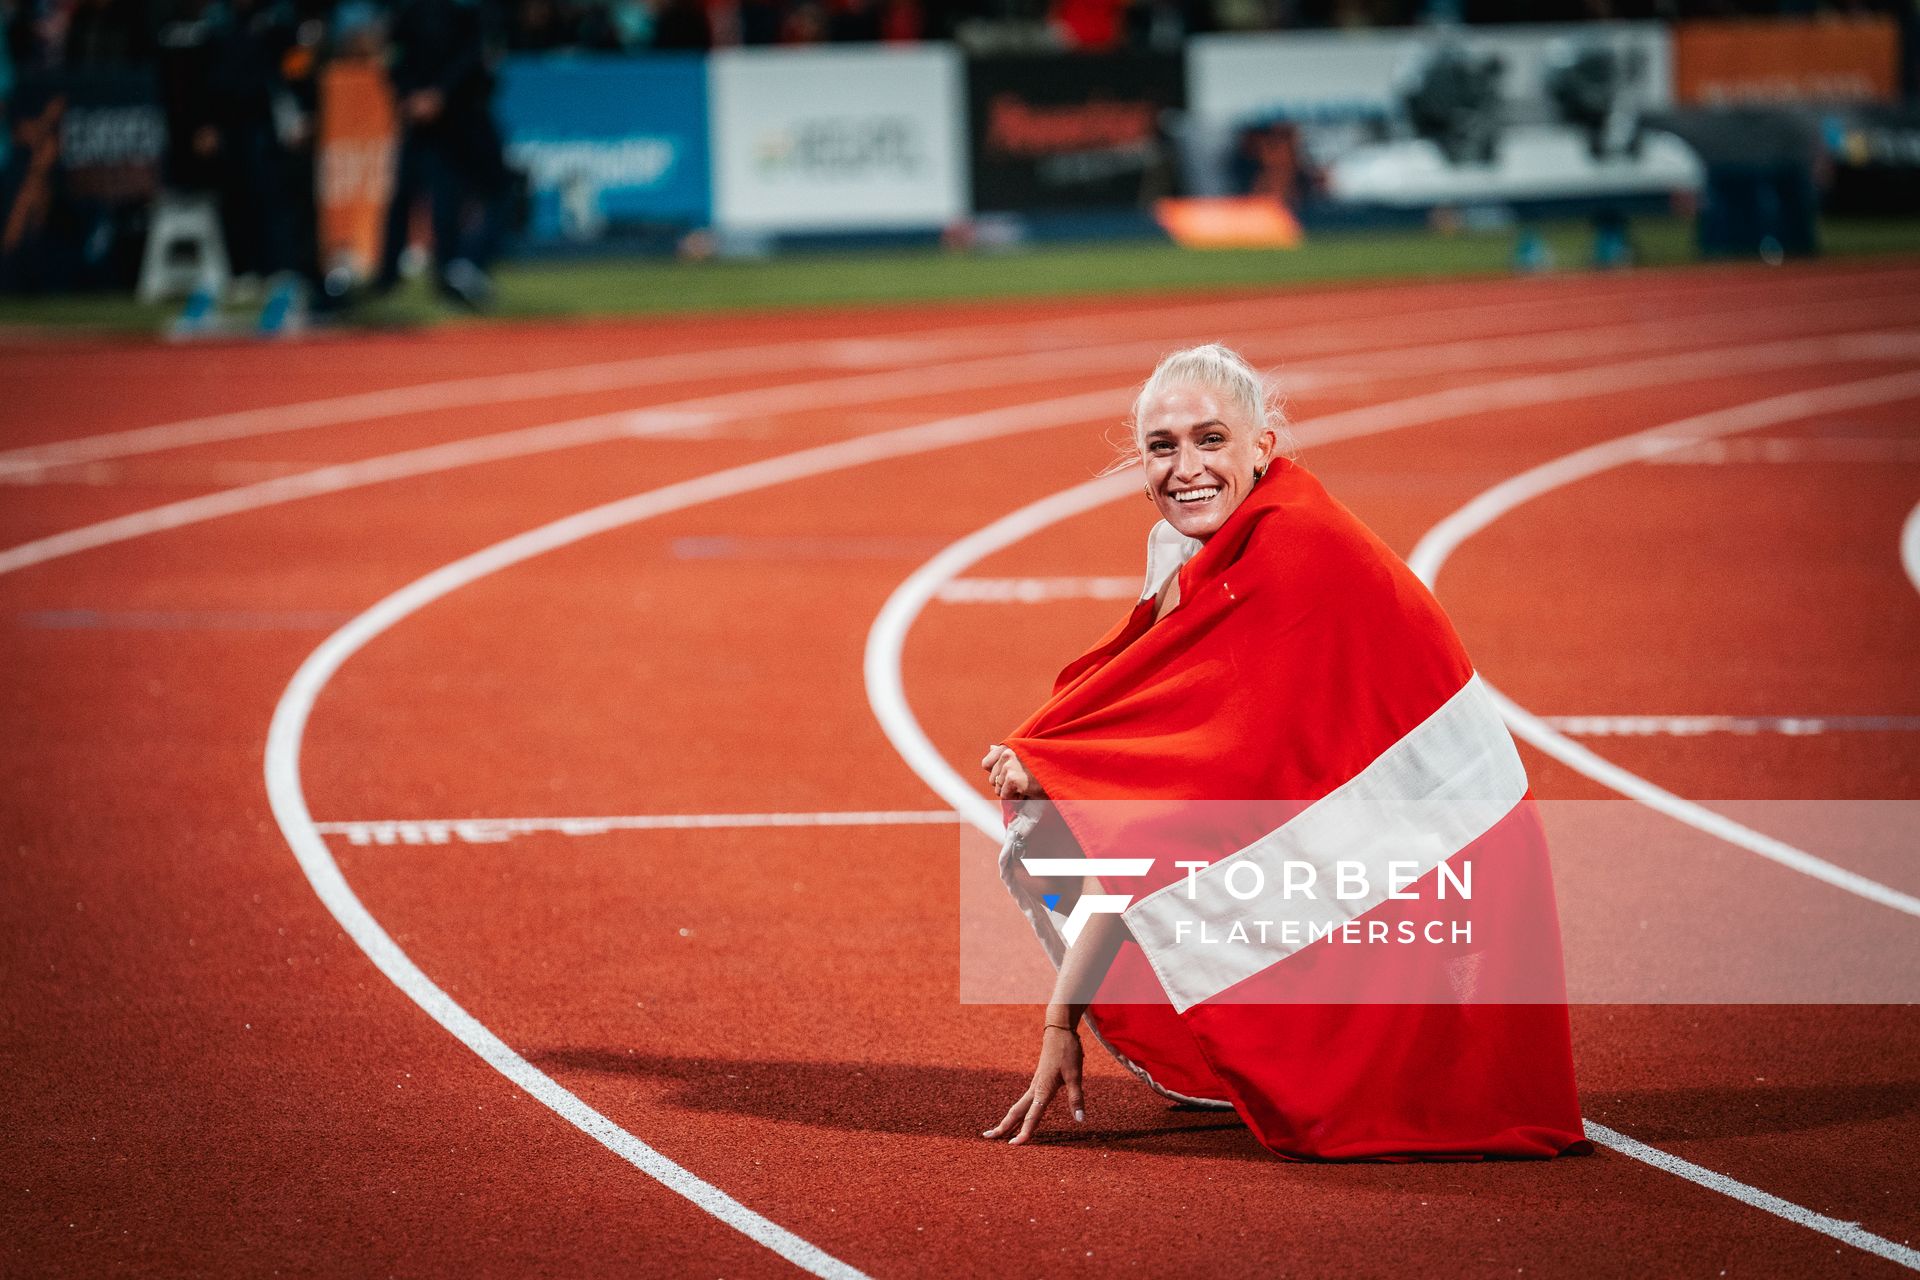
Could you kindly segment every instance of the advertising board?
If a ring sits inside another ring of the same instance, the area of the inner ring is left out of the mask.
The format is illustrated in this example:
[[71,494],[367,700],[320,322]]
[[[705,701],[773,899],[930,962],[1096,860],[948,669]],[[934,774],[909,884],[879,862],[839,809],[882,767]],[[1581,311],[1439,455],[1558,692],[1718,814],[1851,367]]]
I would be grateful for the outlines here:
[[528,238],[535,244],[593,241],[625,225],[702,226],[710,220],[707,71],[699,55],[660,54],[642,57],[515,57],[504,62],[496,107],[511,165],[527,173],[531,205]]
[[340,58],[320,71],[316,179],[317,212],[321,259],[326,269],[345,268],[361,279],[372,275],[378,265],[387,206],[391,196],[397,135],[391,92],[384,69],[372,59]]
[[1546,77],[1557,56],[1574,44],[1603,44],[1628,54],[1642,65],[1633,90],[1642,109],[1657,109],[1672,101],[1673,55],[1666,27],[1650,22],[1597,22],[1574,25],[1525,25],[1465,28],[1446,33],[1433,28],[1193,37],[1187,43],[1188,100],[1195,116],[1228,125],[1277,120],[1326,121],[1391,115],[1400,97],[1400,80],[1434,45],[1451,36],[1469,53],[1495,55],[1503,61],[1500,91],[1515,121],[1543,118],[1549,109]]
[[1047,54],[975,58],[968,62],[968,97],[974,205],[982,211],[1144,206],[1170,192],[1171,161],[1164,116],[1184,106],[1184,61],[1176,54],[1127,53],[1123,54]]
[[1432,28],[1193,38],[1187,45],[1188,118],[1182,133],[1183,179],[1193,195],[1271,190],[1296,207],[1328,209],[1364,206],[1412,211],[1440,205],[1655,199],[1699,186],[1699,167],[1678,140],[1642,126],[1642,117],[1672,101],[1672,45],[1664,25],[1640,22],[1600,22],[1572,25]]
[[1895,20],[1885,15],[1866,14],[1802,19],[1684,22],[1674,28],[1676,94],[1682,103],[1710,106],[1798,103],[1893,103],[1899,99],[1899,33]]
[[767,232],[845,231],[942,227],[964,217],[969,205],[962,100],[963,73],[958,52],[947,45],[900,47],[772,49],[727,49],[709,59],[715,221],[725,229]]
[[128,71],[65,70],[22,74],[5,105],[13,142],[7,173],[0,176],[0,290],[24,290],[131,285],[144,235],[148,203],[157,190],[167,139],[166,123],[151,74]]

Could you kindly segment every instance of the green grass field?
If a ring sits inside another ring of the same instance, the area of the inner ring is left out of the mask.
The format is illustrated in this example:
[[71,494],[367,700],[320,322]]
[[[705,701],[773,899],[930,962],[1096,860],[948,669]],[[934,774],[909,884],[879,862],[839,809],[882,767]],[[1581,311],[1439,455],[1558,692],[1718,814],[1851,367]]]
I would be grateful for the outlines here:
[[[1422,232],[1353,232],[1316,236],[1297,250],[1188,251],[1155,240],[965,252],[914,250],[796,254],[751,261],[683,261],[655,258],[508,264],[500,270],[498,318],[511,319],[1086,294],[1163,290],[1271,287],[1314,282],[1500,274],[1511,269],[1514,231],[1489,229],[1444,235]],[[127,297],[97,295],[0,299],[0,326],[159,331],[177,310],[177,304],[144,306]],[[1829,221],[1822,229],[1823,251],[1830,256],[1920,253],[1920,220]],[[378,327],[419,325],[469,319],[443,305],[425,286],[412,286],[355,310],[351,322]],[[1643,266],[1677,266],[1697,261],[1690,224],[1675,217],[1635,221],[1632,235]],[[1591,231],[1579,222],[1541,226],[1558,270],[1586,270]],[[249,317],[237,308],[231,318],[243,325]]]

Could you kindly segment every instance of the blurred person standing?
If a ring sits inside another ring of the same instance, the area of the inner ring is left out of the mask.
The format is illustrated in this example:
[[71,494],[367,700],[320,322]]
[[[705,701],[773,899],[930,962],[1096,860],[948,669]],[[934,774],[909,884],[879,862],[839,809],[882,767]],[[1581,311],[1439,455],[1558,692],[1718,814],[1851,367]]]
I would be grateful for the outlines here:
[[14,80],[13,61],[14,26],[17,15],[14,0],[0,0],[0,207],[9,203],[5,177],[11,150],[12,120],[10,110]]
[[214,162],[219,140],[211,91],[212,65],[215,57],[214,28],[219,15],[210,0],[175,0],[167,9],[158,27],[158,85],[168,132],[161,173],[164,185],[178,191],[213,191],[218,184]]
[[76,0],[67,11],[61,57],[62,66],[72,69],[122,69],[148,65],[152,55],[152,41],[144,6],[137,0]]
[[777,0],[741,0],[737,7],[740,43],[749,46],[763,46],[778,43],[784,19],[784,6]]
[[705,52],[716,44],[713,24],[703,0],[661,0],[653,14],[652,45],[654,49]]
[[507,33],[508,49],[514,52],[544,52],[567,47],[570,41],[570,33],[565,29],[564,16],[554,0],[518,0],[512,8]]
[[882,36],[881,14],[872,0],[832,0],[827,9],[826,38],[833,43],[877,42]]
[[1104,51],[1116,48],[1122,35],[1125,5],[1124,0],[1051,0],[1047,22],[1064,48],[1086,51]]
[[296,169],[300,156],[310,161],[311,114],[303,109],[285,75],[289,65],[301,62],[296,14],[288,0],[227,0],[223,17],[214,27],[208,84],[219,196],[229,252],[237,274],[259,276],[269,287],[259,324],[264,332],[279,333],[293,323],[304,302],[304,279],[311,269],[311,253],[301,253],[299,230],[312,222],[301,206],[303,197],[310,206],[312,181],[299,181]]
[[[209,193],[217,202],[225,249],[236,277],[265,280],[267,291],[259,322],[263,332],[280,333],[300,323],[315,262],[312,242],[312,105],[310,87],[290,81],[308,74],[315,51],[304,46],[298,15],[289,0],[182,0],[159,26],[159,86],[169,134],[162,168],[165,186],[176,191]],[[190,301],[181,323],[190,328],[209,319],[216,300],[199,290]]]
[[413,207],[424,198],[431,210],[435,280],[442,295],[475,310],[491,304],[494,288],[488,270],[501,238],[510,186],[502,140],[490,108],[496,80],[485,12],[477,0],[400,0],[390,28],[394,52],[390,72],[401,136],[393,193],[387,216],[380,268],[372,287],[379,294],[397,285]]

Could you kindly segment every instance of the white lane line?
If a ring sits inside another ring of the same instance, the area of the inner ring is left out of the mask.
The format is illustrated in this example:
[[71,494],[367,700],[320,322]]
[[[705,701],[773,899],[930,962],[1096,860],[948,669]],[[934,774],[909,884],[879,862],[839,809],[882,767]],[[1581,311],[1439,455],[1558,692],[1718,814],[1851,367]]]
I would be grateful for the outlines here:
[[[905,694],[903,675],[904,642],[915,621],[942,589],[980,561],[1023,540],[1031,533],[1116,500],[1135,489],[1135,474],[1132,470],[1096,478],[1022,508],[950,544],[903,581],[883,605],[870,628],[863,659],[864,680],[870,707],[896,753],[945,803],[992,840],[1004,839],[1000,806],[949,764],[918,721]],[[1295,434],[1313,431],[1309,422]]]
[[19,626],[45,630],[331,630],[352,616],[346,611],[147,610],[115,611],[88,609],[59,609],[20,612],[12,616]]
[[973,350],[987,352],[1017,350],[1023,343],[1008,340],[1008,326],[974,325],[889,337],[790,341],[732,348],[708,349],[505,374],[450,379],[226,413],[0,451],[0,481],[56,467],[324,426],[352,424],[411,414],[644,387],[705,377],[736,375],[743,369],[766,373],[813,369],[867,369],[905,365]]
[[902,660],[906,636],[924,608],[965,571],[992,554],[1018,543],[1032,532],[1106,504],[1134,491],[1135,477],[1131,470],[1096,478],[1022,508],[949,545],[902,582],[883,605],[869,631],[863,665],[870,708],[898,755],[940,798],[992,839],[1004,838],[999,807],[946,761],[917,720],[905,695]]
[[0,486],[25,487],[54,485],[100,487],[127,485],[157,486],[228,487],[271,479],[311,468],[311,461],[199,459],[167,463],[102,461],[61,467],[36,467],[0,472]]
[[339,667],[368,643],[419,609],[481,578],[586,538],[664,514],[807,477],[1105,414],[1116,408],[1110,391],[986,411],[797,451],[651,490],[541,526],[447,564],[386,597],[327,638],[301,665],[274,709],[262,764],[274,818],[317,896],[344,930],[394,985],[451,1034],[520,1088],[645,1173],[730,1226],[816,1276],[857,1277],[858,1271],[769,1220],[670,1160],[601,1114],[517,1053],[429,978],[365,908],[343,875],[308,809],[300,772],[301,743],[316,700]]
[[[634,359],[557,369],[453,379],[226,413],[0,451],[0,480],[19,483],[57,467],[325,426],[353,424],[410,414],[646,386],[745,368],[772,371],[833,363],[824,343],[806,343]],[[715,366],[720,361],[748,361]]]
[[[1108,346],[977,360],[755,389],[465,439],[334,466],[171,503],[69,530],[0,551],[0,575],[84,551],[216,518],[376,483],[632,436],[683,430],[747,416],[837,407],[957,390],[972,390],[1076,372],[1090,375],[1107,368],[1130,367],[1159,350],[1159,343],[1128,342]],[[1894,358],[1920,350],[1920,331],[1893,329],[1687,352],[1451,389],[1318,418],[1322,433],[1380,431],[1397,419],[1426,422],[1431,416],[1497,409],[1733,372],[1803,363]],[[1309,365],[1288,371],[1287,379],[1303,386],[1324,376]]]
[[[479,577],[594,534],[679,508],[865,462],[985,439],[995,434],[1066,422],[1110,412],[1108,391],[938,422],[800,451],[625,499],[542,527],[444,567],[380,602],[329,638],[300,668],[274,711],[264,762],[267,790],[277,820],[316,895],[387,977],[448,1031],[531,1095],[651,1176],[755,1240],[818,1275],[855,1275],[854,1270],[754,1212],[643,1144],[534,1067],[452,1000],[399,948],[353,893],[308,813],[299,773],[299,747],[316,698],[338,667],[359,648],[415,610]],[[1430,406],[1437,414],[1472,411],[1472,397],[1454,397]],[[1671,359],[1655,362],[1668,378],[1687,376]],[[1544,385],[1589,386],[1597,394],[1618,383],[1548,383]],[[1493,384],[1496,397],[1513,398],[1509,384]],[[1349,415],[1349,433],[1357,433],[1359,420]],[[1509,381],[1540,387],[1538,378]]]
[[[1325,415],[1297,425],[1293,432],[1305,448],[1492,410],[1543,404],[1718,373],[1849,358],[1896,358],[1920,353],[1912,333],[1872,333],[1680,355],[1475,384]],[[993,839],[1003,837],[998,806],[951,768],[919,725],[905,696],[900,669],[905,636],[920,613],[942,588],[994,552],[1012,546],[1039,529],[1133,493],[1134,474],[1123,472],[1094,479],[1021,509],[949,546],[905,580],[884,605],[869,633],[864,665],[870,706],[898,755],[947,803]]]
[[1900,551],[1903,568],[1916,590],[1920,590],[1920,504],[1916,504],[1909,514],[1902,528],[1900,543]]
[[858,1272],[733,1199],[633,1136],[527,1061],[441,989],[390,936],[353,892],[308,809],[300,768],[301,746],[316,700],[342,665],[368,643],[423,607],[488,575],[595,535],[678,510],[856,466],[1109,415],[1122,406],[1125,389],[1111,389],[960,416],[827,444],[715,472],[595,507],[507,539],[443,566],[384,598],[327,638],[301,665],[273,710],[263,762],[264,779],[274,817],[316,895],[342,928],[396,987],[452,1035],[517,1086],[642,1171],[736,1229],[817,1276],[854,1276]]
[[1807,736],[1838,732],[1920,732],[1920,716],[1829,716],[1751,717],[1716,715],[1676,716],[1618,715],[1539,716],[1541,723],[1574,737],[1633,737],[1666,736],[1689,737],[1717,734]]
[[[1407,562],[1431,588],[1446,560],[1465,540],[1519,506],[1552,491],[1618,467],[1719,436],[1829,413],[1920,398],[1920,370],[1770,397],[1643,430],[1570,453],[1515,476],[1485,491],[1433,527],[1420,541]],[[1674,794],[1590,751],[1489,686],[1514,732],[1539,749],[1586,776],[1661,813],[1788,868],[1868,900],[1919,917],[1920,899],[1827,861]]]
[[945,810],[878,810],[858,811],[615,815],[609,816],[369,820],[316,822],[313,827],[323,835],[345,836],[354,846],[441,845],[452,843],[502,843],[522,835],[550,833],[576,837],[600,835],[623,831],[674,831],[755,828],[812,828],[881,825],[951,825],[959,822],[958,814]]
[[[1226,324],[1270,319],[1277,302],[1267,298],[1194,304],[1145,312],[1112,312],[1018,326],[987,324],[949,327],[893,336],[791,341],[736,348],[710,349],[515,373],[458,378],[213,415],[158,425],[0,450],[0,481],[44,472],[49,468],[324,426],[354,424],[410,414],[636,388],[753,370],[757,372],[788,372],[805,369],[879,369],[968,354],[1022,354],[1084,346],[1087,331],[1110,321],[1128,321],[1135,331],[1144,316],[1156,325],[1197,323]],[[1430,316],[1536,311],[1550,308],[1543,300],[1525,300],[1441,309]],[[1368,331],[1356,323],[1341,330],[1357,335]]]
[[[1859,405],[1883,403],[1920,394],[1920,378],[1898,375],[1767,400],[1667,425],[1571,455],[1498,486],[1428,533],[1408,561],[1430,586],[1448,555],[1468,536],[1537,494],[1626,462],[1658,457],[1665,448],[1689,448],[1691,440]],[[1920,915],[1920,900],[1839,868],[1669,793],[1567,740],[1542,721],[1496,693],[1509,724],[1536,746],[1607,786],[1734,844],[1885,905]],[[1759,1209],[1913,1270],[1920,1270],[1920,1251],[1865,1230],[1860,1224],[1829,1217],[1651,1146],[1589,1120],[1584,1127],[1591,1141]],[[1920,586],[1920,573],[1909,563],[1910,574]]]
[[[1132,492],[1133,477],[1123,473],[1100,477],[1020,508],[950,545],[902,582],[881,608],[870,630],[864,657],[864,673],[869,702],[879,724],[901,758],[945,802],[991,839],[1004,837],[998,804],[976,790],[937,750],[914,715],[903,688],[904,642],[915,620],[943,586],[989,556],[1021,542],[1044,528],[1123,498]],[[1920,1270],[1920,1256],[1904,1246],[1865,1231],[1856,1223],[1843,1223],[1588,1122],[1588,1137],[1626,1155],[1847,1243]],[[1418,419],[1386,414],[1372,420],[1347,417],[1322,434],[1323,419],[1306,422],[1295,430],[1305,446],[1411,425]]]
[[[1161,344],[1136,340],[1108,345],[955,361],[912,369],[821,379],[745,390],[457,440],[321,468],[186,499],[54,534],[0,551],[0,575],[72,554],[263,507],[378,483],[630,437],[704,429],[743,418],[856,405],[962,390],[976,390],[1051,377],[1135,367],[1157,354]],[[1293,332],[1284,328],[1250,336],[1257,343]],[[1289,379],[1303,386],[1311,382],[1312,374],[1294,373]]]
[[1876,464],[1920,462],[1920,440],[1883,437],[1826,437],[1754,438],[1708,441],[1645,460],[1647,465],[1666,466],[1731,465],[1798,465],[1810,463],[1845,463]]
[[[962,353],[1034,349],[1052,341],[1068,346],[1083,344],[1088,330],[1113,322],[1135,333],[1144,319],[1159,326],[1263,323],[1285,307],[1285,300],[1269,296],[1145,310],[1116,311],[1015,326],[987,324],[948,327],[895,336],[796,341],[696,351],[523,372],[452,379],[198,417],[192,419],[0,450],[0,480],[28,475],[54,467],[318,427],[351,424],[416,413],[642,387],[709,376],[729,376],[744,368],[768,373],[811,368],[865,369],[907,365]],[[1522,299],[1423,311],[1428,318],[1564,309],[1554,300]],[[1360,334],[1379,325],[1377,318],[1325,326],[1294,325],[1295,330]],[[1857,281],[1820,278],[1807,283],[1824,292],[1827,287],[1849,290],[1854,306],[1864,300]]]
[[1860,1224],[1830,1217],[1766,1192],[1639,1141],[1590,1120],[1585,1122],[1585,1135],[1595,1143],[1773,1215],[1913,1270],[1920,1270],[1920,1251],[1866,1231]]
[[0,551],[0,574],[13,572],[76,553],[265,507],[377,483],[600,442],[623,436],[643,436],[677,428],[652,424],[644,412],[621,412],[455,441],[321,468],[173,502],[50,535]]
[[1684,353],[1462,386],[1312,418],[1312,443],[1325,443],[1459,415],[1527,407],[1726,374],[1769,370],[1812,364],[1911,359],[1920,354],[1920,329],[1892,329]]
[[957,579],[943,584],[935,597],[945,603],[1018,603],[1025,604],[1067,599],[1132,600],[1139,596],[1143,584],[1139,577],[1066,576],[1062,577],[972,578]]
[[749,417],[848,406],[926,394],[987,388],[1092,369],[1137,364],[1146,349],[1137,341],[1113,347],[962,361],[916,369],[824,379],[731,393],[473,437],[322,468],[169,503],[73,529],[0,550],[0,575],[83,551],[268,506],[389,481],[619,439],[673,433]]
[[[1548,331],[1525,335],[1506,334],[1482,336],[1387,351],[1335,356],[1314,362],[1314,367],[1329,374],[1356,374],[1371,378],[1409,377],[1463,366],[1479,368],[1572,360],[1589,361],[1601,354],[1623,354],[1630,350],[1685,348],[1715,339],[1714,323],[1738,318],[1755,319],[1750,313],[1732,310],[1655,320]],[[1754,340],[1817,336],[1818,322],[1858,324],[1861,302],[1849,298],[1833,302],[1805,304],[1791,311],[1758,318],[1763,330],[1752,333]],[[1894,294],[1873,300],[1898,299],[1903,295]]]
[[523,1059],[437,987],[392,940],[353,894],[308,814],[299,775],[299,745],[316,696],[338,666],[372,638],[421,605],[463,584],[462,573],[476,577],[543,551],[659,512],[865,461],[976,441],[1001,431],[1029,429],[1107,412],[1111,393],[1101,392],[1008,411],[995,411],[813,449],[643,495],[561,521],[452,565],[388,598],[338,632],[305,662],[274,712],[264,765],[273,810],[302,868],[322,902],[389,979],[464,1044],[536,1098],[642,1170],[766,1246],[819,1275],[855,1274],[851,1269],[687,1172],[608,1120]]

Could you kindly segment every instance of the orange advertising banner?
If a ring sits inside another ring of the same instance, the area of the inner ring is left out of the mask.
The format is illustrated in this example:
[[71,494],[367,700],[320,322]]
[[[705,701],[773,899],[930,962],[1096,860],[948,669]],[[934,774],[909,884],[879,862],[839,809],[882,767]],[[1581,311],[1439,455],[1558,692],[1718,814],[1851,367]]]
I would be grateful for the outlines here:
[[378,261],[384,218],[391,193],[397,133],[391,94],[384,69],[373,60],[336,60],[321,73],[320,97],[318,198],[321,259],[325,270],[345,265],[362,279],[370,275]]
[[1172,240],[1183,248],[1298,248],[1303,238],[1300,224],[1283,204],[1269,196],[1256,195],[1243,197],[1207,197],[1157,200],[1153,208],[1156,219]]
[[1675,82],[1678,100],[1689,105],[1723,106],[1789,102],[1896,102],[1899,94],[1899,35],[1894,19],[1883,14],[1803,19],[1727,20],[1683,22],[1674,27]]

